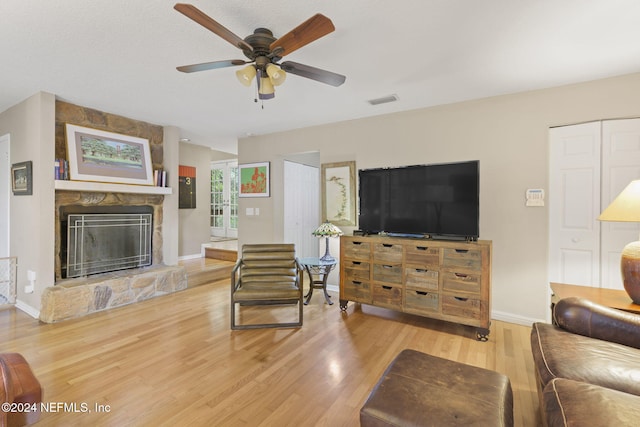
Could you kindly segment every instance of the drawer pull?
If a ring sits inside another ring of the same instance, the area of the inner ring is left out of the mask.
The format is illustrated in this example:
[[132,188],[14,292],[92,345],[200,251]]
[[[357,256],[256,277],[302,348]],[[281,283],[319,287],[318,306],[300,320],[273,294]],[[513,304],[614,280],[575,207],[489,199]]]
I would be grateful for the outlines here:
[[454,273],[456,277],[461,278],[466,278],[469,276],[466,274],[458,273]]
[[361,245],[362,243],[363,242],[354,241],[350,243],[354,244],[352,245]]
[[420,246],[416,246],[416,249],[421,251],[425,251],[429,248],[428,247]]
[[385,244],[387,243],[383,244],[383,247],[387,247],[388,248],[393,247],[393,244]]
[[458,253],[466,253],[470,251],[467,249],[456,249],[454,250]]
[[429,270],[416,268],[415,271],[419,273],[425,273]]
[[360,285],[363,283],[360,281],[352,281],[352,284],[356,285]]
[[361,265],[362,263],[363,262],[356,261],[352,261],[352,264],[355,265]]
[[383,285],[382,288],[386,290],[391,290],[394,289],[390,286],[387,286]]
[[391,265],[383,265],[381,266],[385,269],[391,269],[394,267]]
[[422,291],[416,291],[415,290],[416,294],[420,295],[425,296],[429,293],[428,292]]
[[454,297],[456,300],[465,302],[468,301],[468,298],[458,297]]

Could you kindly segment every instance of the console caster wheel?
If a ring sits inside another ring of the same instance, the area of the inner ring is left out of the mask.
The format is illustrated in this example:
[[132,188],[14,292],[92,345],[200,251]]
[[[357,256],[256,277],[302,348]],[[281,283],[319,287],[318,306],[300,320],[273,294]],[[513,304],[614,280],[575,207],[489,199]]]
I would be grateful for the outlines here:
[[488,336],[490,333],[490,331],[491,330],[482,328],[483,329],[478,329],[476,332],[476,338],[478,341],[485,342],[489,340]]

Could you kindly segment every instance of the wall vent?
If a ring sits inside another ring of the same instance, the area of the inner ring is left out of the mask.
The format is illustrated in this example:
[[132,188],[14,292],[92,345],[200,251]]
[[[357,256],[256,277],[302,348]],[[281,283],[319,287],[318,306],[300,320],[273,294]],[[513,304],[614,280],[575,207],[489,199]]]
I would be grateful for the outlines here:
[[392,95],[391,95],[367,101],[370,105],[378,105],[391,102],[394,102],[398,100],[398,96],[394,94]]

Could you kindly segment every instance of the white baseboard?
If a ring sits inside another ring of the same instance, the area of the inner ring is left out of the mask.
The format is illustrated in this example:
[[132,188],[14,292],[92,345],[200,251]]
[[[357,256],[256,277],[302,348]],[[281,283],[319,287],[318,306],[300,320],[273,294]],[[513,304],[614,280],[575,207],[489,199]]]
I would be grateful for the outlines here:
[[40,311],[37,309],[27,304],[20,300],[17,300],[15,306],[19,309],[32,317],[36,319],[39,319]]
[[204,257],[204,253],[200,254],[194,254],[182,256],[178,257],[179,262],[180,261],[194,259],[200,258]]
[[530,326],[536,322],[546,322],[546,320],[526,317],[510,313],[503,312],[494,310],[491,314],[491,318],[496,320],[503,321],[509,323],[517,324],[525,326]]

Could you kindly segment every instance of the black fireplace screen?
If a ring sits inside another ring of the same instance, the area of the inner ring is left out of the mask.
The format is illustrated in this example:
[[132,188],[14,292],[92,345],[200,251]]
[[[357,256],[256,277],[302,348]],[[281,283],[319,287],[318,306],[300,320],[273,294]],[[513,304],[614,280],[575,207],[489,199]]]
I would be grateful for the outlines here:
[[152,250],[151,246],[153,226],[151,213],[138,213],[124,214],[117,214],[69,214],[66,219],[67,226],[66,253],[66,278],[77,277],[106,272],[152,265]]

